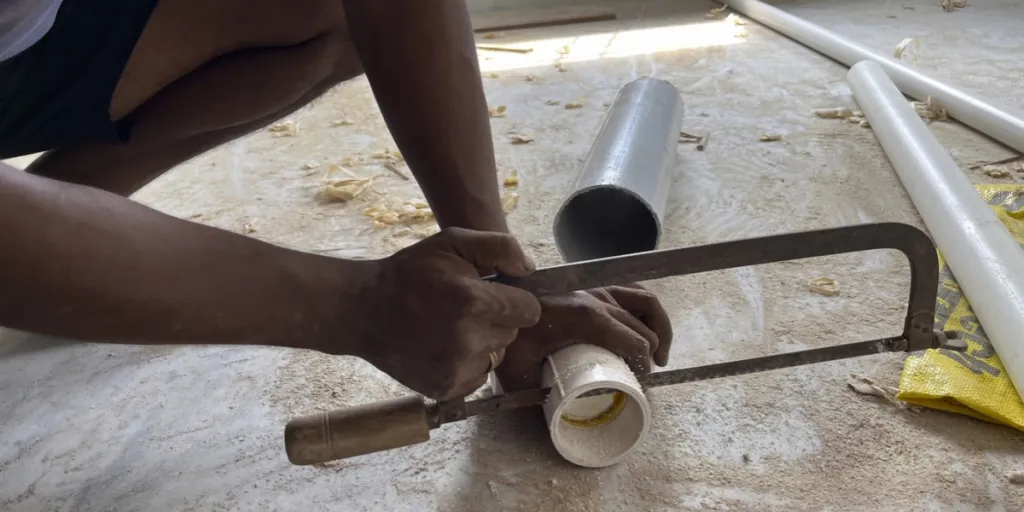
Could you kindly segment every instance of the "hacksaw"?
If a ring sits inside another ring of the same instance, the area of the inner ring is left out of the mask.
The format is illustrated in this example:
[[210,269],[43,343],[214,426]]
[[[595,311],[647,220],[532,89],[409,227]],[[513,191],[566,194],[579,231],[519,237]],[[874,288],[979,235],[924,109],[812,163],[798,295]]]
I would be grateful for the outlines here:
[[[778,235],[683,248],[645,252],[543,268],[522,278],[493,277],[488,279],[527,290],[538,296],[553,295],[607,286],[630,284],[654,279],[837,254],[892,248],[902,252],[910,263],[911,283],[903,330],[899,335],[820,348],[647,374],[636,376],[645,389],[785,368],[880,353],[938,348],[965,350],[966,344],[952,335],[933,329],[938,285],[938,263],[936,249],[928,236],[916,227],[898,223],[868,224]],[[467,401],[463,399],[430,403],[421,396],[411,396],[350,408],[320,413],[291,420],[285,428],[286,453],[293,464],[312,464],[356,456],[428,441],[431,429],[479,415],[539,405],[546,401],[550,388],[514,392],[492,397]]]

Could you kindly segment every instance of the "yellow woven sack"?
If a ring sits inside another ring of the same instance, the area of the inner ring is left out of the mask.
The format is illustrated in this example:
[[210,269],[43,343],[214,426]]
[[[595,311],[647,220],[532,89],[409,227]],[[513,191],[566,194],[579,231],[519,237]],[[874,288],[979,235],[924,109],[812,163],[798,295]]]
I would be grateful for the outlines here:
[[[919,355],[909,356],[905,363],[897,397],[912,404],[958,413],[1024,430],[1024,403],[1016,392],[1005,370],[940,252],[940,281],[936,311],[937,322],[945,330],[958,331],[969,346],[966,352],[960,353],[943,349],[930,349]],[[1024,185],[976,185],[976,188],[1019,244],[1024,245]]]

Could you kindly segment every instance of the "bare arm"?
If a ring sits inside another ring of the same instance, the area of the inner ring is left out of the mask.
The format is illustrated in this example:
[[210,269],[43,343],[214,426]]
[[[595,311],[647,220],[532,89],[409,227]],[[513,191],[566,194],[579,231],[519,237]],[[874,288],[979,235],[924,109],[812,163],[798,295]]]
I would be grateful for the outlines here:
[[[487,231],[509,232],[500,203],[492,137],[470,20],[464,0],[343,0],[351,35],[387,125],[415,175],[442,227],[455,226]],[[633,288],[615,288],[541,299],[542,320],[537,326],[522,330],[497,373],[505,389],[521,389],[537,385],[540,363],[546,356],[567,345],[582,340],[598,344],[622,356],[638,372],[649,371],[651,355],[660,366],[667,363],[672,331],[667,314],[652,294]]]
[[481,81],[472,29],[464,0],[343,0],[349,29],[380,108],[391,132],[437,217],[440,227],[454,226],[483,231],[508,232],[500,202],[494,153],[486,101]]
[[329,311],[337,315],[346,299],[342,291],[355,289],[359,263],[299,253],[239,235],[176,219],[104,191],[33,176],[0,163],[0,325],[75,339],[123,342],[170,343],[195,342],[301,345],[331,327],[323,324]]
[[302,253],[168,216],[111,193],[27,174],[0,163],[0,325],[34,332],[83,340],[131,343],[255,344],[305,348],[363,357],[412,388],[439,399],[477,388],[489,367],[489,352],[502,349],[514,339],[518,328],[535,325],[541,310],[536,298],[524,291],[479,280],[479,272],[525,275],[533,266],[510,235],[452,229],[445,231],[380,261],[349,261]]

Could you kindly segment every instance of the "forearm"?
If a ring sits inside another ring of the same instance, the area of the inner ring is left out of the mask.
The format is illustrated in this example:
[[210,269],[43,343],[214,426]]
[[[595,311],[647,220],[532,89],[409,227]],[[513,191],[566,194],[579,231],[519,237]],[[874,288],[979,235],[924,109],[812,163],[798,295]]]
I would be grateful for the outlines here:
[[461,227],[475,230],[504,232],[508,230],[500,202],[494,153],[486,102],[480,76],[470,19],[464,0],[343,0],[350,31],[385,121],[430,204],[441,227]]
[[170,217],[120,197],[102,191],[25,174],[0,164],[0,325],[50,335],[85,340],[136,343],[227,343],[302,346],[315,342],[319,333],[330,329],[321,323],[333,315],[320,313],[334,307],[341,322],[345,299],[342,289],[357,271],[339,260],[287,250],[249,238]]

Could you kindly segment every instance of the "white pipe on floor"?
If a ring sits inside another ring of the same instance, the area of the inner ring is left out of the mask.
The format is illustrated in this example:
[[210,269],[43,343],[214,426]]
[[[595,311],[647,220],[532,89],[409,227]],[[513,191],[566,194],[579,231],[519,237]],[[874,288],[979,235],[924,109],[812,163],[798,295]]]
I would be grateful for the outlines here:
[[931,95],[951,116],[963,123],[1017,150],[1024,153],[1024,115],[996,106],[932,78],[889,57],[877,53],[814,24],[757,0],[718,0],[737,11],[806,46],[848,66],[864,60],[873,61],[882,67],[901,92],[924,102]]
[[882,67],[873,62],[865,61],[854,65],[848,74],[848,80],[857,102],[951,269],[1023,400],[1024,386],[1024,318],[1024,251],[977,193],[973,185],[905,99]]

